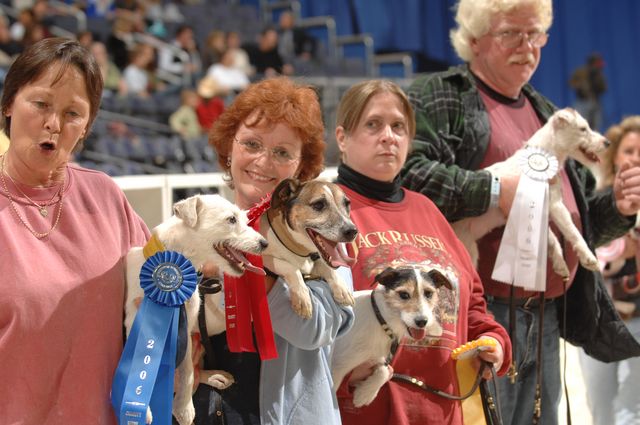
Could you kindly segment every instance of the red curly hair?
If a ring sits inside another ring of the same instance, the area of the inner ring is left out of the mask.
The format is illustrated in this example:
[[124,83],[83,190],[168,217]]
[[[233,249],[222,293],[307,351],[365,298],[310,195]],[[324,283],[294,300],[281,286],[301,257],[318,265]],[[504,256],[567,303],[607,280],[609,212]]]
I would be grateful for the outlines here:
[[252,84],[237,96],[232,104],[215,122],[209,134],[209,143],[217,152],[218,162],[222,169],[228,172],[230,167],[227,165],[236,133],[241,124],[250,127],[283,124],[291,128],[302,141],[301,160],[298,179],[305,181],[317,177],[323,169],[325,144],[324,137],[324,128],[321,109],[316,92],[312,87],[298,84],[285,77],[277,77]]

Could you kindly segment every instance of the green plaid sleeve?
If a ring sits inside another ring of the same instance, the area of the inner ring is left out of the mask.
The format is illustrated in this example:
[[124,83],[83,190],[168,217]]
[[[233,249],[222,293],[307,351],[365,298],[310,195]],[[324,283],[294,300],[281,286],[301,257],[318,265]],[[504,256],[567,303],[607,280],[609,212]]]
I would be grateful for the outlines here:
[[408,90],[408,96],[416,113],[417,134],[402,173],[403,185],[430,198],[439,208],[449,221],[455,221],[465,217],[479,215],[487,210],[490,200],[491,175],[486,171],[472,171],[465,169],[465,165],[478,147],[478,142],[464,135],[463,109],[459,88],[443,78],[447,73],[421,76],[415,80]]

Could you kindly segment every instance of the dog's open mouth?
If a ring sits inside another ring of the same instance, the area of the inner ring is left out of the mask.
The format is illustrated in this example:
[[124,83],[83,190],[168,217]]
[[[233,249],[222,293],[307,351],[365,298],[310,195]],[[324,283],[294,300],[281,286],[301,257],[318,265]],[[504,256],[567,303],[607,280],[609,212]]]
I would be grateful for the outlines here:
[[423,339],[426,335],[427,333],[426,328],[421,328],[409,327],[408,325],[407,329],[411,338],[412,338],[417,341]]
[[316,247],[325,262],[332,267],[336,268],[340,266],[350,267],[351,265],[355,263],[355,259],[348,254],[345,242],[332,241],[324,237],[314,230],[307,228],[306,230],[310,238]]
[[599,163],[600,161],[599,157],[595,154],[593,152],[589,151],[582,147],[579,148],[579,149],[586,158],[590,161],[595,163]]
[[262,275],[265,275],[264,270],[255,266],[250,262],[247,259],[242,252],[234,248],[223,242],[215,245],[214,248],[223,258],[227,260],[231,267],[242,273],[246,270]]

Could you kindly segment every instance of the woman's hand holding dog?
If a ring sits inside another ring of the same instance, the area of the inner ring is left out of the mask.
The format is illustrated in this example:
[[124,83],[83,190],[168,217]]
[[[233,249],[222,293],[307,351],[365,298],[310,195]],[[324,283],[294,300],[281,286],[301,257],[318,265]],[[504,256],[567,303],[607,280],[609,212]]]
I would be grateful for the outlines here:
[[626,216],[635,215],[640,208],[640,167],[634,167],[629,163],[625,163],[620,168],[616,174],[613,187],[616,201],[616,206],[620,213]]
[[[504,358],[504,354],[503,349],[499,341],[492,337],[488,336],[483,336],[479,339],[490,339],[495,341],[495,345],[485,350],[479,351],[478,356],[474,360],[474,367],[478,370],[480,366],[480,359],[481,359],[493,365],[494,369],[497,371],[501,369]],[[493,377],[490,370],[485,370],[483,374],[483,379],[489,380]]]

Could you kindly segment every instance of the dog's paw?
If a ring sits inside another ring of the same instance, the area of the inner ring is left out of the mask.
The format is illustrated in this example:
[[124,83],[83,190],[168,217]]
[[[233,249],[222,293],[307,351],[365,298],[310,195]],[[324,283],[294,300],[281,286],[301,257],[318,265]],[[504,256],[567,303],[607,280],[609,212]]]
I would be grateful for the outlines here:
[[312,306],[309,292],[308,287],[304,286],[298,290],[290,290],[290,296],[292,308],[300,317],[307,319],[311,318],[312,310]]
[[359,408],[363,406],[368,405],[375,399],[379,391],[379,387],[376,388],[370,385],[363,384],[365,385],[360,385],[355,388],[354,393],[353,399],[353,403],[355,407]]
[[354,306],[355,302],[354,298],[351,292],[345,287],[341,285],[334,285],[332,288],[332,294],[334,299],[338,304],[348,306]]
[[208,385],[212,387],[220,390],[225,389],[231,385],[235,382],[234,377],[229,373],[225,371],[221,370],[201,370],[200,373],[200,382]]
[[594,271],[599,271],[599,264],[597,259],[590,250],[579,254],[580,263],[587,269]]
[[173,415],[177,421],[181,425],[192,425],[195,418],[195,409],[193,403],[189,402],[185,407],[181,409],[176,409],[174,406]]
[[563,259],[558,260],[560,261],[553,261],[552,259],[552,268],[555,273],[560,276],[563,280],[567,281],[568,280],[570,276],[570,272],[566,263]]
[[152,424],[153,420],[153,416],[150,407],[147,408],[146,417],[146,424],[148,425]]

